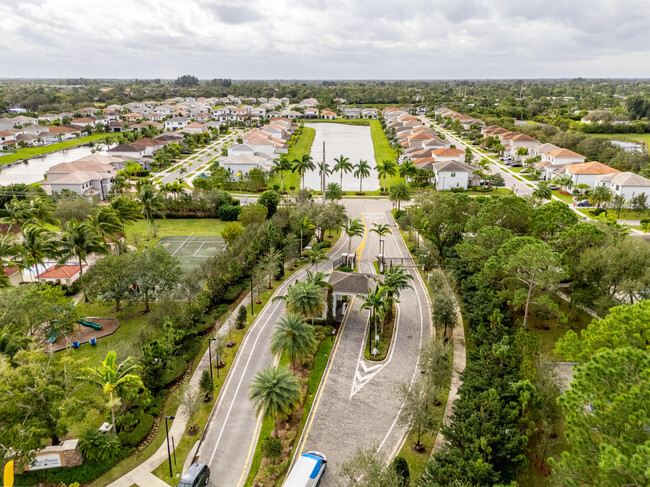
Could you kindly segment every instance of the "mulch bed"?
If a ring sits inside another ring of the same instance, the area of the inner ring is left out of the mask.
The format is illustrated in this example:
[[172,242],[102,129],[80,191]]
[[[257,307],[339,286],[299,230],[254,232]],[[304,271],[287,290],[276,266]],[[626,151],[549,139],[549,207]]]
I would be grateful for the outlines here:
[[119,321],[113,318],[101,318],[87,317],[85,320],[96,323],[102,326],[102,330],[96,330],[79,324],[74,332],[69,335],[65,336],[61,334],[54,343],[50,344],[43,340],[40,345],[46,350],[50,352],[57,352],[73,346],[72,343],[76,341],[81,344],[88,343],[93,338],[98,340],[103,337],[113,334],[120,326]]

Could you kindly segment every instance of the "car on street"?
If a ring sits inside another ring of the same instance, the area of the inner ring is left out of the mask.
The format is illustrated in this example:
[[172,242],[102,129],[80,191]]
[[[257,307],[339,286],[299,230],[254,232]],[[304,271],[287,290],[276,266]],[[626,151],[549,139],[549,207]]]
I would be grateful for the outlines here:
[[208,466],[202,463],[194,462],[196,463],[191,464],[187,471],[183,475],[180,481],[177,485],[177,487],[202,487],[208,484],[210,475],[210,470]]
[[322,453],[315,451],[309,451],[299,457],[291,470],[282,487],[315,487],[318,483],[322,474],[325,470],[327,463],[326,456]]

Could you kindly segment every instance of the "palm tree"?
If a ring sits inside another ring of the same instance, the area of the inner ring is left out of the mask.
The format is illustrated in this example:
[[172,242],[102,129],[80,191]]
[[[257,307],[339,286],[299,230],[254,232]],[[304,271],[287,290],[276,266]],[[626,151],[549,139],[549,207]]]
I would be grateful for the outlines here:
[[398,212],[401,208],[401,201],[410,201],[411,197],[410,191],[406,182],[401,181],[396,184],[392,186],[389,191],[390,195],[390,200],[397,203]]
[[126,224],[130,224],[133,223],[142,217],[142,212],[137,202],[125,196],[121,196],[113,199],[110,204],[115,211],[122,227],[122,233],[124,236]]
[[325,184],[325,177],[332,174],[332,170],[330,170],[329,166],[326,162],[324,162],[318,163],[319,176],[321,181],[321,192],[324,193],[325,191],[324,182]]
[[321,315],[324,307],[323,297],[320,287],[316,284],[304,281],[298,281],[288,288],[286,296],[280,296],[277,298],[286,300],[286,308],[288,313],[300,314],[305,317],[309,317],[313,318]]
[[8,231],[12,230],[14,226],[19,226],[23,224],[28,217],[26,209],[26,201],[13,198],[10,202],[6,203],[5,207],[7,215],[1,219],[3,223],[8,223],[9,227]]
[[112,183],[111,190],[117,193],[122,193],[126,189],[131,187],[126,178],[123,174],[117,173],[112,179]]
[[391,263],[388,269],[385,269],[382,282],[382,287],[385,288],[386,300],[386,308],[388,316],[392,316],[393,303],[399,302],[399,297],[402,291],[408,289],[412,289],[410,282],[413,278],[406,270],[406,269],[401,263],[394,267]]
[[152,184],[146,182],[140,189],[138,193],[138,198],[140,199],[141,207],[141,211],[147,222],[147,242],[150,238],[150,227],[153,223],[154,216],[160,216],[164,218],[164,216],[160,210],[164,207],[164,202],[162,197]]
[[376,233],[379,235],[380,241],[380,243],[383,237],[383,236],[388,234],[392,234],[390,227],[391,226],[387,224],[383,224],[373,223],[373,227],[371,231]]
[[385,180],[382,187],[386,187],[386,178],[389,176],[395,176],[397,173],[397,164],[393,161],[389,160],[385,160],[377,165],[376,168],[379,178]]
[[87,263],[87,258],[91,253],[102,254],[108,253],[108,248],[102,237],[92,225],[88,222],[78,222],[74,217],[65,223],[63,229],[61,242],[63,249],[60,254],[59,265],[64,265],[70,258],[76,258],[79,265],[80,280],[85,300],[86,299],[84,282],[82,278],[83,263]]
[[325,199],[336,200],[340,200],[342,197],[342,190],[338,183],[333,182],[327,184],[324,195]]
[[113,433],[116,435],[115,408],[120,405],[120,399],[113,397],[113,391],[121,385],[127,383],[131,385],[135,388],[144,388],[141,378],[135,373],[139,370],[139,366],[135,365],[133,357],[129,357],[119,364],[116,363],[116,351],[110,351],[100,365],[93,369],[89,370],[95,382],[102,387],[103,394],[109,394],[109,405],[112,417]]
[[589,196],[589,201],[592,206],[596,205],[598,209],[602,203],[608,203],[612,201],[613,197],[613,193],[611,189],[603,185],[599,185],[594,187]]
[[313,355],[316,345],[316,341],[314,328],[307,323],[301,315],[295,314],[286,314],[275,327],[271,339],[271,352],[275,357],[279,357],[284,353],[295,370],[299,363],[303,362]]
[[104,240],[112,239],[116,241],[123,230],[122,223],[116,210],[115,210],[110,206],[97,207],[95,214],[90,216],[88,220],[90,224]]
[[353,174],[355,178],[360,178],[360,188],[359,192],[362,193],[362,183],[363,179],[369,177],[371,168],[367,161],[361,159],[358,164],[355,166],[355,170]]
[[586,184],[582,183],[575,185],[574,188],[579,190],[580,197],[582,197],[585,191],[590,189],[590,186]]
[[326,253],[324,248],[319,244],[313,246],[313,248],[309,250],[308,255],[308,262],[311,264],[317,264],[326,261],[327,259]]
[[36,196],[28,202],[24,203],[23,213],[25,218],[23,224],[30,224],[43,225],[47,224],[54,225],[58,223],[58,220],[53,216],[56,209],[55,205],[49,198],[41,196]]
[[281,182],[281,192],[284,192],[283,175],[284,171],[291,171],[293,166],[291,162],[287,158],[283,153],[279,158],[274,160],[273,163],[272,174],[279,173]]
[[35,266],[37,281],[38,282],[40,278],[40,274],[38,265],[43,265],[46,258],[54,257],[57,251],[57,247],[54,238],[54,233],[41,226],[29,224],[23,227],[21,233],[22,238],[21,249],[23,256],[23,265],[28,268]]
[[272,419],[274,423],[274,433],[277,438],[277,433],[278,419],[281,417],[287,417],[292,413],[300,401],[301,389],[299,381],[286,367],[280,366],[267,366],[266,368],[258,372],[250,387],[249,398],[256,410],[257,417],[263,412],[263,417]]
[[301,177],[303,190],[305,189],[304,174],[306,170],[315,170],[315,165],[312,159],[309,154],[304,154],[301,159],[295,159],[292,169],[293,172],[298,171]]
[[343,176],[344,172],[347,173],[353,170],[353,164],[349,162],[349,158],[340,155],[339,157],[334,159],[335,163],[336,163],[333,168],[334,171],[340,171],[340,186],[342,189]]
[[614,207],[617,211],[617,219],[620,218],[620,214],[622,209],[625,205],[626,204],[626,200],[624,196],[618,194],[613,197],[613,205]]
[[385,317],[386,303],[385,289],[377,285],[374,291],[370,290],[364,295],[357,296],[363,300],[361,307],[363,309],[368,309],[371,313],[371,320],[374,325],[374,334],[377,335],[378,321],[382,319],[382,326],[381,333],[383,333],[383,318]]
[[545,181],[542,181],[538,183],[537,187],[533,190],[532,195],[541,199],[552,199],[552,191],[549,187],[549,183]]
[[300,250],[302,253],[303,247],[303,232],[307,230],[309,230],[315,228],[315,226],[309,218],[308,216],[304,216],[299,220],[300,238]]
[[343,229],[346,234],[348,238],[348,249],[346,261],[346,264],[349,265],[351,252],[352,237],[361,237],[364,233],[365,228],[359,218],[355,218],[347,221],[343,226]]
[[573,185],[573,181],[571,177],[567,175],[563,175],[557,177],[553,179],[553,183],[559,185],[562,189],[566,188],[567,190],[571,188]]
[[399,175],[403,178],[408,181],[410,178],[414,177],[417,171],[416,167],[412,161],[407,158],[399,168]]

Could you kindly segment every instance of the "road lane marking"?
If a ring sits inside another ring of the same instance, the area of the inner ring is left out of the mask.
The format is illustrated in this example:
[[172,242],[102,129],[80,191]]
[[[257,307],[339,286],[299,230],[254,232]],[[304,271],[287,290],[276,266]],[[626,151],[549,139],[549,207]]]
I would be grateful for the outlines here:
[[351,312],[352,307],[355,297],[352,297],[348,307],[347,314],[339,331],[335,345],[328,364],[327,369],[317,392],[317,396],[310,412],[310,417],[306,428],[303,432],[299,447],[296,450],[296,454],[294,458],[301,455],[313,423],[314,418],[318,409],[330,372],[332,368],[339,345],[342,340],[342,336]]

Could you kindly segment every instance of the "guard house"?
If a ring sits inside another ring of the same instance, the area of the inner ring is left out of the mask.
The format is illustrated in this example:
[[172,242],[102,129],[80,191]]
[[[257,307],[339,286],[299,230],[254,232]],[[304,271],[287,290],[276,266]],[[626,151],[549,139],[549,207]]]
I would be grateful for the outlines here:
[[338,319],[345,314],[343,307],[343,296],[353,297],[362,294],[366,294],[369,289],[373,289],[376,284],[375,276],[371,274],[353,273],[334,271],[331,275],[328,282],[332,287],[333,305],[333,315]]

